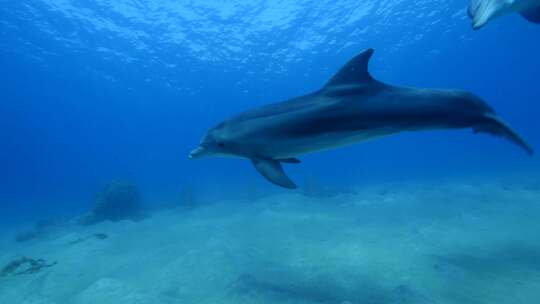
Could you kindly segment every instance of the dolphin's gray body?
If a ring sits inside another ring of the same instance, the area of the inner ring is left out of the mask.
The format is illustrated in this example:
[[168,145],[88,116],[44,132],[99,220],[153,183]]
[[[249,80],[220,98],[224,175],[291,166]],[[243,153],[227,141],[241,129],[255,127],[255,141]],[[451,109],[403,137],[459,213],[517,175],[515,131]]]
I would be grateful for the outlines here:
[[468,13],[472,21],[472,25],[474,29],[478,29],[482,27],[487,23],[495,18],[513,13],[519,13],[530,22],[536,23],[540,23],[540,0],[470,0],[470,3]]
[[407,131],[438,129],[448,129],[471,128],[476,132],[484,132],[504,137],[525,149],[530,154],[534,153],[531,147],[503,122],[496,117],[492,108],[476,96],[463,91],[407,88],[388,85],[374,79],[368,72],[368,63],[374,51],[370,49],[351,59],[322,89],[310,94],[245,112],[226,120],[207,132],[199,147],[193,150],[189,156],[195,158],[212,155],[235,156],[251,160],[259,172],[271,182],[287,188],[296,188],[295,184],[287,177],[282,168],[281,163],[298,163],[297,156],[307,153],[348,145],[372,138]]

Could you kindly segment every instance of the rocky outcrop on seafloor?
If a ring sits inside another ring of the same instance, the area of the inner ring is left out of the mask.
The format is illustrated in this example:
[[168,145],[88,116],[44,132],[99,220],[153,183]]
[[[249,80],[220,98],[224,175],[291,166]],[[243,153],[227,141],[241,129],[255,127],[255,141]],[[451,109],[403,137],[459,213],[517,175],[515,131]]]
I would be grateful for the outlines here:
[[136,220],[142,218],[141,201],[140,192],[136,186],[130,183],[118,182],[113,182],[106,186],[98,195],[93,209],[91,213],[81,218],[80,223],[86,225],[90,225],[108,220],[113,221],[118,221],[127,219]]

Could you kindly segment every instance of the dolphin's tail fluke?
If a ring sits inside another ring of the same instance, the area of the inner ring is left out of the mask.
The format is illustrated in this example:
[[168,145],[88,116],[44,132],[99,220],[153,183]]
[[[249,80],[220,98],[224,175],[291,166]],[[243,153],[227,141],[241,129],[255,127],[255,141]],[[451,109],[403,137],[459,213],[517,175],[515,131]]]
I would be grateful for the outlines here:
[[482,122],[472,127],[475,133],[487,133],[496,136],[502,137],[507,139],[524,149],[528,154],[532,156],[534,152],[533,148],[523,139],[507,124],[492,114],[485,114]]

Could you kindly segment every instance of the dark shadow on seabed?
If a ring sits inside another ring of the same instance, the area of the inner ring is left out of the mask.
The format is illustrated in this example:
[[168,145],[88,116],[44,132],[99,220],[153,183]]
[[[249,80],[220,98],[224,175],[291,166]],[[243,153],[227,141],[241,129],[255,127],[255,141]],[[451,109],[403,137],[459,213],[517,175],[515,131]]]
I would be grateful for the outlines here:
[[376,304],[420,304],[435,303],[426,296],[421,294],[408,285],[400,285],[392,287],[384,286],[370,279],[368,275],[364,275],[357,271],[352,270],[348,272],[337,273],[321,272],[314,276],[306,276],[304,269],[278,269],[274,268],[270,271],[241,275],[233,282],[230,297],[246,297],[273,302],[308,303],[353,303]]

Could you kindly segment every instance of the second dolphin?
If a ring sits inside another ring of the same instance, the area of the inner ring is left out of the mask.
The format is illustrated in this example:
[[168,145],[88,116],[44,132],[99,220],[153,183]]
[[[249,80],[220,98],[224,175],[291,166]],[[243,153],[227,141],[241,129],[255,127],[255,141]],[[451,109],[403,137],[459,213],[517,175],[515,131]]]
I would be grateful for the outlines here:
[[525,18],[531,22],[536,23],[540,23],[540,0],[471,0],[468,12],[469,15],[472,20],[472,25],[475,30],[480,28],[490,21],[501,16],[513,13],[520,13]]

